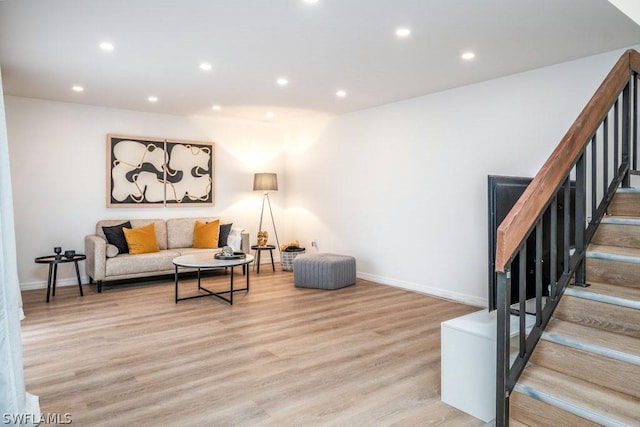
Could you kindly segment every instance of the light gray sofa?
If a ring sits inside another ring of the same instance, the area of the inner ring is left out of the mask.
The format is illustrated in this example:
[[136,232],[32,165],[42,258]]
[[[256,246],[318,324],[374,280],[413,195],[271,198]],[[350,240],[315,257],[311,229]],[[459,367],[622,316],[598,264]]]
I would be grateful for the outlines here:
[[[85,236],[85,270],[91,282],[97,282],[98,292],[102,292],[103,282],[171,274],[175,273],[173,259],[181,255],[202,251],[217,252],[221,249],[197,249],[192,247],[195,221],[209,222],[217,218],[199,217],[190,218],[154,219],[135,219],[129,220],[133,228],[144,227],[153,221],[160,252],[137,254],[118,254],[115,246],[109,245],[102,228],[122,224],[128,220],[102,220],[97,222],[95,234]],[[250,254],[249,233],[240,228],[233,227],[230,232],[228,244],[238,251]],[[220,224],[226,223],[221,220]]]

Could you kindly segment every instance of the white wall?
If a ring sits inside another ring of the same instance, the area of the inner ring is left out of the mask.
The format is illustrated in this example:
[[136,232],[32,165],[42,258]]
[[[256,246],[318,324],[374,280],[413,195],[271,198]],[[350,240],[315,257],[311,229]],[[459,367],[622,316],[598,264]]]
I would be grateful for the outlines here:
[[[271,196],[280,242],[297,239],[311,252],[311,239],[319,238],[320,250],[356,255],[358,276],[374,281],[483,306],[487,298],[487,175],[533,176],[552,151],[623,50],[332,118],[320,115],[274,126],[264,123],[178,117],[11,97],[5,97],[15,202],[20,280],[23,288],[42,286],[46,281],[46,266],[33,264],[34,257],[51,252],[53,246],[82,249],[84,235],[93,231],[98,218],[162,217],[213,214],[229,218],[255,235],[262,196],[251,191],[253,172],[278,171],[281,190]],[[107,209],[105,205],[105,134],[112,133],[216,141],[216,206],[212,209]],[[63,282],[73,283],[73,273],[60,271]]]
[[[14,195],[19,278],[23,289],[46,286],[47,265],[34,264],[35,257],[52,253],[52,247],[57,246],[84,252],[84,235],[94,233],[96,221],[105,218],[165,218],[177,216],[218,216],[233,221],[235,226],[248,229],[254,240],[258,225],[262,194],[252,191],[253,173],[264,171],[283,173],[283,130],[279,127],[265,123],[226,119],[188,118],[6,96],[5,100]],[[216,142],[215,203],[214,208],[106,208],[106,137],[107,133]],[[75,271],[71,264],[59,267],[58,284],[75,284]],[[282,193],[273,193],[272,202],[276,215],[282,208]]]
[[623,51],[609,53],[337,117],[325,127],[316,129],[317,136],[314,141],[305,140],[301,147],[289,149],[287,160],[287,174],[296,178],[288,183],[287,202],[289,214],[296,217],[294,234],[309,248],[311,239],[319,238],[320,249],[356,255],[359,276],[378,282],[485,306],[487,301],[488,252],[487,175],[534,176]]

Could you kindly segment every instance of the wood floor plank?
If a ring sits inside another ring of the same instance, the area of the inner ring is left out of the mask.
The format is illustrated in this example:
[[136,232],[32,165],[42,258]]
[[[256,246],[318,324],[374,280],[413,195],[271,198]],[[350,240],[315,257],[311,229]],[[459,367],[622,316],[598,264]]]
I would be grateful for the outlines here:
[[[251,292],[236,294],[233,307],[211,297],[175,302],[173,281],[169,279],[133,285],[106,286],[103,293],[97,294],[94,286],[85,286],[85,297],[79,297],[77,287],[60,287],[49,305],[44,302],[44,290],[23,291],[26,318],[22,324],[26,389],[40,397],[41,408],[44,413],[70,413],[75,425],[107,426],[118,425],[231,425],[235,426],[340,425],[447,425],[480,426],[485,423],[440,402],[440,322],[479,310],[472,307],[358,279],[357,285],[334,291],[294,288],[292,272],[268,271],[251,275]],[[227,285],[228,276],[206,276],[204,286],[218,289]],[[185,278],[179,290],[186,295],[197,292],[195,279]],[[245,279],[237,272],[237,284]]]

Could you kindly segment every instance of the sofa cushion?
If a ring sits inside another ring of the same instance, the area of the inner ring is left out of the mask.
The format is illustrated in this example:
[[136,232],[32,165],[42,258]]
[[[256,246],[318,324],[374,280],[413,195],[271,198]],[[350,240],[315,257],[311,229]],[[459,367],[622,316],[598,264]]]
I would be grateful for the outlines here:
[[[160,250],[167,249],[167,228],[166,230],[165,220],[161,219],[130,219],[131,228],[139,228],[149,224],[150,223],[155,223],[156,237]],[[102,227],[118,225],[123,223],[128,220],[118,219],[114,219],[110,220],[101,220],[96,223],[96,234],[106,240],[106,237]]]
[[229,234],[227,241],[227,245],[231,247],[235,251],[233,252],[238,252],[242,250],[242,235],[243,229],[239,228],[232,228]]
[[190,218],[172,218],[166,220],[167,242],[167,248],[171,249],[191,247],[193,246],[194,226],[196,220],[205,223],[210,222],[219,218],[209,217],[194,217]]
[[128,254],[120,255],[114,258],[107,259],[106,264],[106,278],[118,278],[119,276],[138,275],[147,273],[151,274],[155,274],[159,272],[171,272],[175,270],[173,263],[173,259],[181,254],[179,252],[168,250],[161,250],[160,252],[132,255]]
[[195,221],[194,228],[193,248],[212,249],[217,248],[220,231],[220,227],[219,220],[215,220],[206,224],[199,221]]
[[132,229],[131,222],[127,221],[123,223],[111,226],[101,226],[104,236],[109,244],[115,246],[117,249],[118,253],[128,253],[129,249],[123,232],[123,228]]
[[131,229],[124,228],[123,230],[129,249],[129,253],[133,255],[136,254],[140,254],[158,252],[160,251],[158,244],[155,231],[155,224],[151,223],[143,227]]
[[133,228],[140,228],[153,223],[155,227],[156,239],[160,250],[167,249],[167,233],[166,224],[165,220],[161,219],[130,219]]
[[120,253],[118,248],[114,245],[110,244],[107,244],[106,247],[106,257],[108,258],[112,258],[116,256]]
[[228,242],[229,233],[230,233],[232,227],[232,223],[227,223],[229,224],[221,224],[220,227],[219,235],[218,240],[218,247],[221,248],[225,246],[227,246]]

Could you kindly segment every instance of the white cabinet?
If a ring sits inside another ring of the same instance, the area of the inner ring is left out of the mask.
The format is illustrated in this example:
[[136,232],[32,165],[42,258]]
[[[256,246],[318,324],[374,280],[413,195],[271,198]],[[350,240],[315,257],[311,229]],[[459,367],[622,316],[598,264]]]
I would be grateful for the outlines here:
[[[495,417],[496,350],[496,311],[483,310],[446,321],[441,323],[441,400],[450,405],[486,422],[492,421]],[[518,334],[518,317],[511,316],[511,329],[512,355],[517,344]],[[533,316],[527,315],[527,327],[532,326],[535,320]]]

